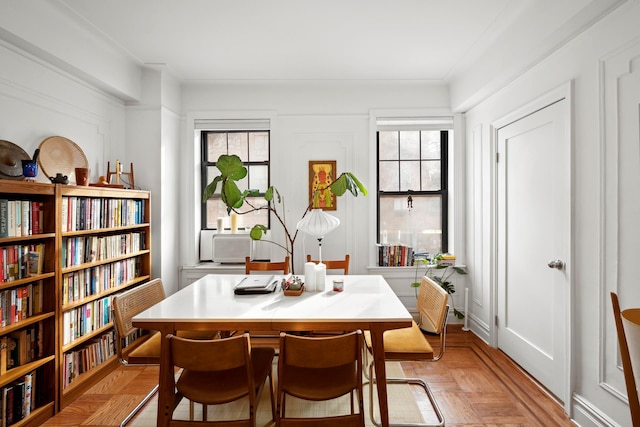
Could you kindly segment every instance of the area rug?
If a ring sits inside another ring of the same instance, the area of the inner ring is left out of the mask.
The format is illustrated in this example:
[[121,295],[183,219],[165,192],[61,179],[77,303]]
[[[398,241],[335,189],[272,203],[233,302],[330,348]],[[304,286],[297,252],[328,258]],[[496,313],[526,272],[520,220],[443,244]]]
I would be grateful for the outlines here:
[[[393,384],[388,386],[390,421],[406,423],[425,422],[415,400],[410,386]],[[349,397],[340,398],[325,402],[312,402],[300,400],[292,397],[287,397],[287,416],[311,417],[327,415],[331,416],[349,413]],[[228,404],[208,407],[208,420],[225,419],[238,419],[247,417],[248,399],[244,399]],[[151,399],[137,417],[127,425],[134,427],[156,427],[157,396]],[[271,411],[268,393],[268,387],[264,387],[258,403],[257,426],[268,426],[274,424],[271,420]],[[387,362],[387,377],[404,377],[400,364],[396,362]],[[189,405],[187,401],[183,400],[177,409],[174,418],[189,420]],[[369,418],[369,385],[364,386],[365,416],[366,426],[373,426]],[[202,420],[202,405],[195,404],[194,420]],[[377,398],[374,391],[374,398],[376,418],[379,419],[379,413],[377,407]],[[274,365],[274,376],[277,371]],[[427,419],[431,414],[426,414]]]

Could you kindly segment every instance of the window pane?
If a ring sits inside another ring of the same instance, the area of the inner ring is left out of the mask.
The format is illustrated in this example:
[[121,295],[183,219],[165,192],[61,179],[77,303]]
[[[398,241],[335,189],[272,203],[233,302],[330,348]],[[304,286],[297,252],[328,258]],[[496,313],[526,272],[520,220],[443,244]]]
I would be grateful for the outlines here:
[[398,158],[399,132],[395,131],[379,131],[379,160],[397,160]]
[[423,191],[440,191],[442,186],[441,179],[441,161],[422,161],[422,171],[421,182]]
[[[230,230],[230,220],[227,212],[226,207],[220,198],[213,198],[207,201],[207,211],[206,228],[217,229],[217,217],[223,218],[224,230]],[[254,225],[259,224],[268,226],[268,210],[264,209],[245,214],[238,215],[238,230],[250,230]],[[255,198],[246,198],[256,207],[266,206],[267,202],[261,197]],[[237,211],[244,212],[250,210],[249,206],[246,204]]]
[[440,131],[422,131],[421,134],[422,142],[421,140],[422,148],[422,159],[441,159],[441,146]]
[[400,174],[401,178],[400,185],[400,191],[406,191],[411,190],[418,191],[420,188],[420,162],[416,161],[404,161],[400,163]]
[[227,136],[226,132],[222,133],[213,132],[207,134],[207,160],[210,162],[214,162],[223,154],[227,154]]
[[252,165],[248,167],[249,186],[248,188],[252,189],[256,189],[263,193],[267,190],[268,186],[268,166],[264,165]]
[[400,134],[400,160],[411,160],[420,158],[420,131],[401,131]]
[[237,155],[244,162],[248,161],[248,133],[244,132],[229,132],[228,135],[229,155]]
[[398,191],[399,187],[399,163],[392,161],[385,161],[379,163],[379,191]]
[[437,195],[429,196],[412,196],[412,209],[408,208],[407,196],[380,196],[380,243],[402,244],[413,247],[414,252],[427,252],[432,255],[442,252],[442,227],[441,196]]
[[249,135],[249,160],[253,162],[269,161],[269,136],[268,132],[250,132]]

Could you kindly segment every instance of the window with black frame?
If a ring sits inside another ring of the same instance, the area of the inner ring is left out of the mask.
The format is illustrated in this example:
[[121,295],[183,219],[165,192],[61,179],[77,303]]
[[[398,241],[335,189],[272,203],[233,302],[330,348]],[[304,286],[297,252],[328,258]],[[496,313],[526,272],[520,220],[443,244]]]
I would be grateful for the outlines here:
[[[260,192],[257,197],[247,198],[247,203],[251,203],[255,207],[265,206],[264,193],[269,186],[269,158],[270,134],[269,130],[202,130],[201,134],[202,150],[202,193],[206,186],[220,173],[215,166],[219,156],[223,154],[239,156],[248,172],[246,177],[237,183],[240,189],[256,189]],[[231,225],[225,205],[220,198],[218,189],[215,195],[202,204],[202,229],[218,229],[220,223],[224,229],[230,229]],[[237,224],[238,230],[248,230],[256,224],[269,224],[268,210],[264,209],[237,216]],[[245,205],[238,212],[242,212],[250,210],[249,206]]]
[[[447,223],[448,147],[453,135],[452,129],[442,127],[435,130],[432,125],[422,129],[414,124],[410,126],[378,126],[377,139],[377,173],[378,241],[381,245],[402,246],[410,248],[410,253],[432,256],[447,251]],[[404,265],[412,265],[409,258]]]

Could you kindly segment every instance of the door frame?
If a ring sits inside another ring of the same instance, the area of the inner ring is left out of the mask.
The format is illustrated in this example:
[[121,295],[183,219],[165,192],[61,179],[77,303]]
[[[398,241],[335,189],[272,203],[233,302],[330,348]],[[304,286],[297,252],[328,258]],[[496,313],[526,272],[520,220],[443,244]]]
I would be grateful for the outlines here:
[[568,231],[568,253],[565,270],[569,286],[567,294],[567,305],[565,311],[566,333],[564,341],[566,354],[565,369],[565,384],[566,396],[557,396],[564,401],[564,411],[570,415],[571,407],[571,398],[574,382],[572,359],[573,351],[573,343],[572,339],[574,328],[573,320],[574,280],[573,270],[574,236],[573,220],[575,216],[574,161],[573,102],[573,81],[569,81],[542,95],[529,103],[518,108],[490,124],[490,142],[491,156],[494,160],[491,166],[491,250],[490,275],[491,279],[490,294],[491,307],[489,311],[490,315],[489,335],[490,343],[494,348],[498,348],[498,331],[495,322],[498,311],[498,247],[499,241],[497,233],[498,227],[498,164],[497,160],[498,146],[498,133],[499,129],[559,101],[565,99],[564,110],[566,121],[569,149],[569,172],[570,204],[569,213],[565,227]]

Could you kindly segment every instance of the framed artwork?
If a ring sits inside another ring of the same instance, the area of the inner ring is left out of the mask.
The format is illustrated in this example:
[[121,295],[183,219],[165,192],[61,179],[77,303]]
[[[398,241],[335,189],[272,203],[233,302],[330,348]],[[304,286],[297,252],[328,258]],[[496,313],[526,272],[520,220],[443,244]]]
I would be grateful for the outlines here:
[[331,191],[329,186],[334,180],[336,176],[336,160],[329,160],[327,161],[309,161],[309,198],[313,208],[320,208],[324,210],[336,210],[336,197]]

